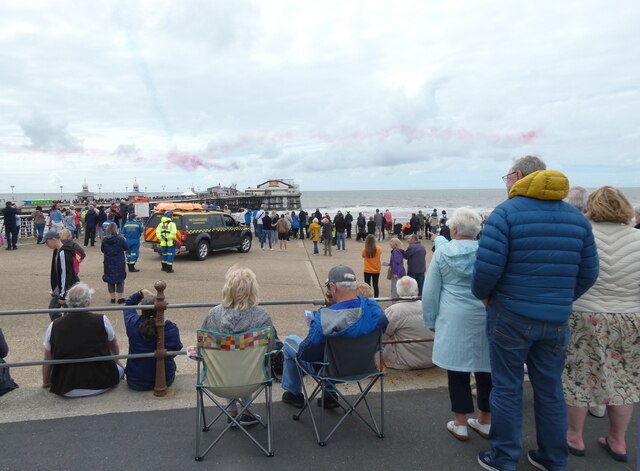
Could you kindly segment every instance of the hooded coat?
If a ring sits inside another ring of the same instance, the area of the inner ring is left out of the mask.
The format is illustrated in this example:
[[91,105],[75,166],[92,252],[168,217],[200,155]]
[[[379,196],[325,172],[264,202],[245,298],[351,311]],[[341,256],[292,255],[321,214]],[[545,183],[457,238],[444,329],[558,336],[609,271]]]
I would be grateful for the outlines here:
[[436,333],[434,342],[432,359],[434,364],[444,369],[463,372],[490,372],[489,347],[486,332],[486,311],[482,302],[473,295],[470,288],[472,274],[479,242],[472,240],[454,240],[439,247],[435,252],[426,276],[422,298],[423,319],[427,328],[435,328]]
[[115,236],[107,237],[102,241],[101,250],[104,255],[103,265],[104,269],[104,273],[102,278],[104,282],[115,284],[125,281],[126,276],[125,257],[125,253],[128,248],[128,244],[123,237],[117,235]]

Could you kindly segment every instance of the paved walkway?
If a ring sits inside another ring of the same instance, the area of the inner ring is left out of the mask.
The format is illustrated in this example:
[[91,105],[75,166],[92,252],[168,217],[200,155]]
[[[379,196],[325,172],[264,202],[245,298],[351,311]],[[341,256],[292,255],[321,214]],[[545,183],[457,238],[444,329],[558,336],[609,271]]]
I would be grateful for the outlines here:
[[[238,431],[231,431],[200,463],[194,462],[195,432],[195,408],[147,412],[123,413],[1,424],[0,470],[117,470],[121,469],[158,470],[196,470],[213,469],[236,470],[344,470],[466,470],[481,469],[475,460],[479,451],[487,448],[488,442],[472,432],[470,440],[465,443],[455,440],[444,428],[450,417],[446,388],[389,393],[385,394],[386,416],[385,439],[379,439],[358,421],[349,419],[324,448],[317,446],[308,416],[297,423],[290,418],[296,410],[280,402],[274,402],[274,433],[275,457],[267,458]],[[569,470],[636,470],[637,413],[630,427],[629,440],[630,463],[614,463],[596,442],[598,435],[606,433],[608,420],[588,417],[586,429],[587,456],[583,458],[569,457]],[[527,384],[525,391],[524,449],[535,448],[531,390]],[[527,462],[521,461],[519,470],[535,469]],[[266,437],[266,431],[261,429],[254,432],[261,437]]]

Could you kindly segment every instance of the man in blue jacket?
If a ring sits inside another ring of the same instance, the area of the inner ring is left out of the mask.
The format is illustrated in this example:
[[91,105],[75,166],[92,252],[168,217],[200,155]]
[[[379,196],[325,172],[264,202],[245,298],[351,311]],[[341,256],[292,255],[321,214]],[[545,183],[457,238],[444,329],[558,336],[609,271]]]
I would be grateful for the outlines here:
[[598,276],[598,257],[590,224],[577,209],[562,201],[568,195],[569,183],[565,175],[558,171],[546,170],[545,163],[535,156],[526,156],[516,161],[503,179],[507,186],[509,199],[498,206],[488,218],[479,244],[472,282],[473,295],[484,301],[487,311],[487,331],[489,342],[493,388],[490,401],[492,419],[490,436],[491,450],[480,452],[478,462],[485,470],[515,470],[522,451],[522,402],[524,367],[526,363],[535,398],[534,402],[538,449],[528,451],[528,460],[539,469],[563,470],[567,468],[568,449],[566,444],[567,414],[561,379],[569,336],[568,322],[573,302],[589,289]]
[[[301,391],[301,380],[295,364],[295,356],[301,361],[304,368],[310,371],[318,371],[317,366],[311,363],[323,361],[326,338],[330,336],[340,336],[356,338],[366,335],[376,330],[385,331],[389,321],[380,307],[375,300],[357,296],[356,289],[356,275],[352,269],[344,265],[337,265],[330,270],[326,285],[335,304],[318,310],[311,322],[308,336],[303,340],[297,335],[289,335],[284,342],[284,360],[282,386],[285,391],[282,398],[283,402],[299,408],[303,407],[305,399]],[[333,408],[340,407],[336,399],[330,394],[325,397],[325,408]]]
[[135,214],[130,214],[128,219],[121,229],[121,233],[127,241],[129,247],[126,254],[127,265],[130,272],[139,272],[140,270],[135,267],[137,261],[139,256],[140,246],[140,238],[144,232],[144,228]]

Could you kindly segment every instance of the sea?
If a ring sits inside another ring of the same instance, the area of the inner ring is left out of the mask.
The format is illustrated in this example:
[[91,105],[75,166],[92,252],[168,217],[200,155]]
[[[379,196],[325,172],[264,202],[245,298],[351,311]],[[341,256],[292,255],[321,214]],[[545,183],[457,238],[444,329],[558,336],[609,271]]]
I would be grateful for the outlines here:
[[[430,214],[434,208],[440,212],[445,209],[450,217],[458,207],[468,207],[482,214],[488,214],[507,197],[506,190],[502,189],[463,189],[419,190],[378,190],[344,191],[302,191],[301,203],[303,209],[311,213],[317,208],[332,215],[340,209],[343,213],[349,210],[355,219],[360,211],[366,216],[372,216],[377,208],[382,212],[389,209],[395,219],[409,219],[412,213],[419,211]],[[4,207],[4,200],[14,200],[19,206],[27,200],[31,201],[40,199],[71,200],[75,193],[58,193],[30,193],[0,194],[0,204]],[[640,187],[620,188],[634,206],[640,204]],[[102,198],[122,199],[125,195],[121,193],[102,192]],[[148,193],[151,198],[164,195],[164,193]]]

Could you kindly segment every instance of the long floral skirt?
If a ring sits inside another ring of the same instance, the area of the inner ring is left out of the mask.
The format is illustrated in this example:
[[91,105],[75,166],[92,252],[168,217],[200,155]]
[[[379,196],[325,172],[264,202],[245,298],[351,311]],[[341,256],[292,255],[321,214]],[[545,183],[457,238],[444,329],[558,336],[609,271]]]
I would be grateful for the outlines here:
[[622,405],[635,403],[640,400],[640,313],[600,313],[573,311],[569,321],[571,334],[563,377],[564,394],[568,405],[580,407],[587,407],[595,405]]

